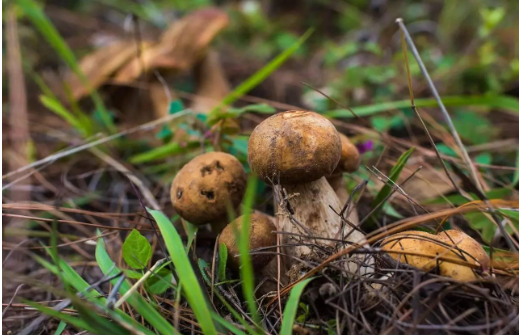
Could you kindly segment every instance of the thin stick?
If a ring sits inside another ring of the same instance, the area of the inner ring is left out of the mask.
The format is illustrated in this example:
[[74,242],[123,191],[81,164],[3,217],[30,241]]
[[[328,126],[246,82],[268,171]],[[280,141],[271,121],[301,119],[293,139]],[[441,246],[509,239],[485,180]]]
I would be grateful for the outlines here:
[[410,48],[422,72],[428,83],[428,85],[442,112],[448,125],[452,135],[461,151],[463,158],[468,166],[477,188],[484,192],[478,178],[476,170],[465,148],[453,123],[450,116],[441,99],[419,54],[412,40],[408,31],[403,22],[403,18],[398,18],[396,21],[403,33],[406,41]]
[[136,132],[142,130],[149,130],[169,121],[191,113],[191,110],[187,109],[174,114],[169,115],[141,125],[116,134],[88,143],[79,146],[63,152],[48,156],[38,161],[32,163],[2,176],[2,179],[7,178],[13,175],[47,163],[52,162],[65,157],[99,145]]
[[116,309],[120,307],[128,298],[131,294],[133,294],[148,277],[153,274],[156,269],[163,264],[169,259],[165,258],[156,262],[154,266],[141,277],[124,295],[115,303],[113,308]]
[[[437,102],[441,109],[451,133],[457,144],[460,150],[464,160],[468,166],[471,175],[476,188],[481,194],[485,194],[479,179],[477,175],[477,171],[468,154],[451,119],[451,118],[442,101],[415,46],[410,35],[401,18],[397,18],[396,22],[399,26],[404,36],[405,40],[409,46],[420,68],[428,83],[428,85]],[[509,235],[505,228],[505,222],[500,220],[496,213],[495,209],[491,206],[489,201],[485,198],[483,200],[488,206],[497,225],[507,244],[512,251],[516,251],[517,249],[511,240]],[[412,90],[410,90],[411,94],[411,102],[413,102],[412,97]]]

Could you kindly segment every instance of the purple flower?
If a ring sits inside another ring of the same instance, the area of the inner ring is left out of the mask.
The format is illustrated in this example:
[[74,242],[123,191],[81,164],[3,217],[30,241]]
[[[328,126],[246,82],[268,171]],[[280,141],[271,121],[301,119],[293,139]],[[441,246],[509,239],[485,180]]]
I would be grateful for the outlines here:
[[367,140],[367,141],[355,144],[361,154],[365,153],[365,152],[373,150],[374,145],[372,140]]

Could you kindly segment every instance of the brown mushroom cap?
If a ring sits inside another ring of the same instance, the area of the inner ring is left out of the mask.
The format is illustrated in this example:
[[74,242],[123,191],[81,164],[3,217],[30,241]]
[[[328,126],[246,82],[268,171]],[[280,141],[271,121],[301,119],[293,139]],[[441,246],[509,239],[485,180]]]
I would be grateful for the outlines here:
[[186,164],[177,174],[173,181],[171,189],[171,201],[177,213],[192,224],[199,225],[218,221],[226,218],[228,202],[235,208],[239,205],[244,195],[247,176],[241,163],[232,155],[221,152],[210,152],[196,157]]
[[310,182],[330,175],[338,164],[341,154],[341,142],[334,125],[324,117],[314,112],[302,111],[288,111],[273,115],[258,125],[252,133],[249,140],[248,155],[248,162],[253,172],[265,182],[277,182],[279,174],[281,184],[296,184]]
[[[476,280],[477,277],[472,268],[467,266],[449,262],[433,258],[437,256],[458,261],[464,261],[478,265],[488,263],[488,257],[479,243],[464,233],[448,229],[448,233],[456,244],[458,249],[454,248],[454,243],[450,241],[444,231],[436,235],[418,231],[408,231],[400,233],[387,237],[382,243],[382,250],[386,252],[394,259],[425,271],[429,271],[438,266],[440,275],[450,277],[456,280],[465,282]],[[422,254],[420,255],[408,255],[401,253],[393,253],[393,251],[398,251],[409,253]],[[459,251],[460,248],[463,252]]]
[[[250,250],[277,245],[276,244],[276,227],[268,216],[263,214],[254,213],[250,215],[251,221],[251,225],[249,238]],[[226,245],[228,252],[228,262],[231,267],[236,270],[240,267],[240,255],[239,246],[236,242],[233,225],[236,225],[238,233],[241,232],[242,227],[243,215],[226,226],[219,238],[219,246],[222,242]],[[254,269],[259,270],[265,266],[274,258],[275,254],[256,254],[251,256],[252,262]]]
[[341,157],[339,162],[333,174],[340,174],[344,172],[352,173],[359,169],[360,161],[360,155],[359,151],[356,146],[352,143],[346,135],[339,133],[339,135],[341,142]]

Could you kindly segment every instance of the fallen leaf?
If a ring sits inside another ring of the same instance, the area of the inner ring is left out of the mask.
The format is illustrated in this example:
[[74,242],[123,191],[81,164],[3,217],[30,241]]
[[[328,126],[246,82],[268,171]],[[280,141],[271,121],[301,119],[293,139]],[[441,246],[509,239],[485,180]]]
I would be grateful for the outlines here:
[[138,78],[142,73],[146,73],[155,69],[167,69],[175,71],[182,71],[190,68],[201,59],[202,56],[206,53],[206,49],[215,36],[223,29],[227,26],[229,19],[225,12],[216,8],[208,8],[191,13],[169,27],[163,34],[159,42],[153,46],[144,50],[140,57],[136,56],[117,73],[114,81],[121,84],[131,82]]
[[196,84],[197,88],[196,92],[196,96],[191,105],[191,109],[197,112],[206,114],[213,110],[230,91],[230,87],[222,69],[217,53],[210,50],[207,54],[195,67]]
[[[96,89],[103,84],[134,55],[138,53],[136,41],[130,40],[124,40],[115,42],[99,49],[81,59],[79,63],[80,69],[86,77],[88,82],[91,86],[91,89]],[[66,84],[70,87],[72,94],[75,99],[79,99],[88,94],[88,88],[71,70],[65,77]],[[141,53],[153,44],[148,41],[144,41],[141,46]]]

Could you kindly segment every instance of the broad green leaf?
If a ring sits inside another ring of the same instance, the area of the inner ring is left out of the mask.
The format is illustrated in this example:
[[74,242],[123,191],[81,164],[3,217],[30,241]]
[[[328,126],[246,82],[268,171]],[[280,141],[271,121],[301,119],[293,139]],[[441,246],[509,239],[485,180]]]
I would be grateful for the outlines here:
[[163,268],[158,270],[145,281],[145,286],[148,292],[158,295],[162,294],[170,287],[173,276],[172,272],[167,268]]
[[161,212],[156,210],[147,209],[155,220],[162,234],[165,244],[173,262],[178,276],[183,285],[183,292],[197,319],[202,330],[205,335],[209,335],[218,334],[213,323],[208,302],[202,290],[186,253],[185,248],[180,237],[175,228],[165,215]]
[[[156,331],[163,335],[180,334],[171,324],[170,321],[166,320],[158,311],[137,292],[133,292],[126,301],[156,330]],[[99,266],[105,276],[110,276],[119,273],[121,270],[116,267],[115,264],[108,254],[106,250],[103,238],[99,238],[97,243],[95,255]],[[122,284],[119,290],[120,294],[124,294],[130,290],[131,286],[129,282],[126,279]],[[119,278],[116,278],[111,281],[112,285],[115,285]],[[98,230],[98,235],[100,234]]]
[[281,335],[289,335],[293,334],[293,326],[295,319],[297,311],[299,305],[300,297],[304,289],[309,282],[315,278],[309,278],[299,283],[292,289],[288,300],[284,309],[282,320],[282,324],[280,332]]
[[135,229],[133,229],[124,242],[122,248],[122,255],[124,259],[128,266],[135,269],[143,269],[148,263],[152,255],[152,249],[150,244],[146,238],[138,231]]

